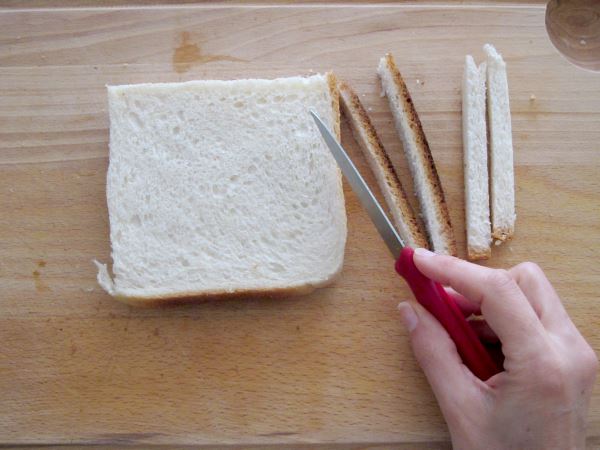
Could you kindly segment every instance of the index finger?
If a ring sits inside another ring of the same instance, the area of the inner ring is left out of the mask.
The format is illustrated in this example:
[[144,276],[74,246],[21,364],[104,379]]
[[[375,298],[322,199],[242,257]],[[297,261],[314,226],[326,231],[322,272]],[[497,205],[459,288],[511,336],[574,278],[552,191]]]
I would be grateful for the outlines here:
[[536,314],[521,289],[507,271],[482,267],[447,255],[436,255],[423,249],[416,249],[414,256],[414,263],[421,272],[432,280],[451,287],[472,301],[480,306],[482,314],[492,329],[498,336],[502,343],[504,352],[507,358],[525,354],[530,355],[529,350],[535,351],[543,345],[544,329]]
[[552,331],[556,331],[571,328],[573,325],[559,297],[554,288],[540,267],[533,263],[529,262],[524,262],[508,270],[511,276],[512,276],[532,305],[532,306],[545,328]]

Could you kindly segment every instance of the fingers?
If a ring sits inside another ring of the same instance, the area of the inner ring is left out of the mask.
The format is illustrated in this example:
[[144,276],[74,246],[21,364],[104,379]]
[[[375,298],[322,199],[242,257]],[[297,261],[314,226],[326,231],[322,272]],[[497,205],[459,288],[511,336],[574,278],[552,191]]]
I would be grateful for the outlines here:
[[466,318],[472,315],[481,315],[480,305],[470,300],[450,287],[444,287],[446,292],[457,304]]
[[547,328],[558,328],[571,323],[558,295],[540,267],[533,263],[529,262],[524,262],[510,269],[509,272],[529,301],[543,324]]
[[454,407],[465,403],[465,395],[469,394],[473,388],[475,377],[463,364],[454,344],[447,333],[435,318],[422,307],[417,304],[412,305],[407,302],[402,302],[398,306],[404,324],[409,333],[412,348],[416,359],[423,370],[445,415],[445,409]]
[[502,341],[504,353],[508,357],[527,356],[533,354],[543,346],[545,331],[535,312],[516,282],[507,271],[492,269],[476,265],[453,257],[442,255],[436,255],[423,249],[416,249],[414,260],[417,267],[424,275],[437,282],[451,287],[476,304],[480,305],[481,311],[489,325]]
[[475,332],[480,340],[486,343],[495,343],[499,342],[499,338],[490,327],[485,320],[470,320],[468,323]]
[[[481,309],[476,303],[470,300],[450,287],[444,287],[446,292],[456,303],[459,307],[465,318],[469,318],[473,315],[477,316],[481,316]],[[496,343],[500,341],[496,334],[490,327],[485,320],[476,319],[468,320],[471,327],[475,332],[480,340],[489,343]]]

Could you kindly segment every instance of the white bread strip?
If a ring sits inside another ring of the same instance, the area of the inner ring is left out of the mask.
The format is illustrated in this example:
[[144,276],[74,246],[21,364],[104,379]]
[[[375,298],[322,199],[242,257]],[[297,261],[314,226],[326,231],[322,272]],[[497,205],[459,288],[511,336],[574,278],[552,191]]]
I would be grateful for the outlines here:
[[516,218],[515,209],[514,176],[513,154],[511,120],[506,65],[501,56],[489,43],[483,47],[487,57],[487,100],[488,122],[490,141],[490,169],[491,181],[490,186],[491,206],[492,236],[501,241],[506,241],[512,237]]
[[491,232],[489,198],[486,122],[486,62],[477,67],[471,55],[466,55],[462,86],[462,112],[464,164],[465,203],[467,246],[467,256],[469,260],[489,259],[491,252]]
[[401,237],[406,244],[414,248],[421,247],[428,247],[427,238],[420,228],[418,222],[401,183],[393,166],[358,96],[346,82],[340,82],[339,88],[342,110],[351,128],[354,137],[362,151],[375,177],[390,210],[393,221]]
[[412,175],[416,194],[419,200],[424,222],[434,251],[441,254],[456,255],[456,245],[448,211],[442,188],[429,147],[418,116],[409,93],[399,71],[396,66],[392,55],[388,53],[380,60],[378,71],[384,92],[388,99],[397,131],[402,141],[405,154],[407,158]]

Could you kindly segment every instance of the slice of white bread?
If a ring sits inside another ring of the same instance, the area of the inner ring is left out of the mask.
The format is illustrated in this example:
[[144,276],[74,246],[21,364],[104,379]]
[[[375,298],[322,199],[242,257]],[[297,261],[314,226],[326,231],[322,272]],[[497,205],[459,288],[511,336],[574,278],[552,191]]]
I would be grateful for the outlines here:
[[465,204],[467,247],[467,257],[471,260],[478,260],[490,258],[491,253],[491,232],[489,198],[488,164],[487,151],[486,116],[486,64],[484,63],[477,67],[472,56],[468,54],[465,59],[465,64],[462,85],[462,110]]
[[378,72],[384,92],[387,97],[394,118],[395,126],[400,137],[413,179],[416,194],[419,200],[422,215],[434,251],[441,254],[456,255],[456,244],[444,195],[442,188],[429,147],[418,116],[407,88],[395,63],[392,55],[388,53],[379,61]]
[[514,170],[511,120],[506,65],[501,56],[490,43],[483,46],[487,59],[487,107],[490,149],[490,186],[491,208],[492,236],[496,239],[503,241],[510,239],[514,233],[514,227],[516,218],[515,209]]
[[342,82],[338,85],[339,89],[341,108],[350,126],[354,137],[362,151],[375,177],[390,210],[393,221],[401,237],[406,244],[414,248],[421,247],[428,247],[427,239],[421,229],[401,183],[394,168],[358,96],[347,83]]
[[270,80],[194,81],[184,83],[146,84],[108,87],[110,122],[110,160],[107,178],[107,192],[114,279],[110,277],[106,265],[98,263],[98,281],[105,290],[124,301],[137,304],[163,304],[192,299],[255,296],[277,296],[305,293],[330,283],[341,270],[346,239],[346,216],[340,171],[308,113],[314,109],[339,136],[339,105],[335,76],[328,74]]

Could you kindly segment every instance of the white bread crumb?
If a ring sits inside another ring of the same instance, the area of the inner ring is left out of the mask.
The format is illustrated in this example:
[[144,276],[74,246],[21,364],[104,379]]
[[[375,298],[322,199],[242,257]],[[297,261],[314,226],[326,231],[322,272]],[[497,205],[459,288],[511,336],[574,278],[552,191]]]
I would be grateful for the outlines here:
[[110,277],[107,266],[96,261],[99,284],[109,293],[125,300],[152,300],[175,297],[212,296],[288,290],[303,292],[331,282],[341,269],[346,238],[346,219],[340,171],[316,128],[308,110],[314,109],[332,130],[339,131],[339,116],[329,74],[271,80],[200,81],[108,87],[110,122],[110,159],[107,180],[107,201],[109,210],[114,280]]

